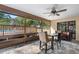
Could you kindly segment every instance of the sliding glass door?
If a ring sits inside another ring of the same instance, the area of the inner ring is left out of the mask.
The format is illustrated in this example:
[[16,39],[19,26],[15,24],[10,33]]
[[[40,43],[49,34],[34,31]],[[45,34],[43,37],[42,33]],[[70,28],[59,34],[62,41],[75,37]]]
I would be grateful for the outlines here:
[[71,31],[72,33],[73,40],[74,39],[76,39],[76,21],[68,21],[66,22],[58,22],[57,25],[57,30],[64,31],[62,32],[67,32]]

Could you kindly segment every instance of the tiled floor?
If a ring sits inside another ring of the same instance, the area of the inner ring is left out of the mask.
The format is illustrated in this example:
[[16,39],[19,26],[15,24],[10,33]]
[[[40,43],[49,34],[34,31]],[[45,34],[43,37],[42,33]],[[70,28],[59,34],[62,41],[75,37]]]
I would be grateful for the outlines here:
[[[9,48],[0,49],[0,53],[3,54],[44,54],[44,50],[41,51],[39,48],[39,41],[34,41],[30,43],[20,44],[16,46],[8,47]],[[79,54],[79,44],[74,43],[65,41],[62,41],[61,43],[61,47],[57,48],[57,46],[55,42],[54,45],[54,51],[50,49],[51,50],[48,50],[48,54]],[[50,43],[48,43],[48,48],[50,47]]]

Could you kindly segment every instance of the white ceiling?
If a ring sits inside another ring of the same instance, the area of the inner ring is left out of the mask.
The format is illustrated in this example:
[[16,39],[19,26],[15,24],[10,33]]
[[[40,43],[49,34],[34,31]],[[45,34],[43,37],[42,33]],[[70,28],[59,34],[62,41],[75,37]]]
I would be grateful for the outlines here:
[[58,4],[58,6],[57,10],[60,10],[65,8],[66,9],[68,10],[66,12],[62,12],[61,11],[60,16],[55,16],[51,15],[53,16],[48,16],[48,14],[43,14],[45,13],[51,11],[46,9],[49,8],[50,8],[54,5],[52,4],[6,4],[6,6],[7,6],[18,9],[19,10],[30,13],[34,15],[39,16],[45,18],[49,20],[59,19],[73,16],[79,16],[79,4]]

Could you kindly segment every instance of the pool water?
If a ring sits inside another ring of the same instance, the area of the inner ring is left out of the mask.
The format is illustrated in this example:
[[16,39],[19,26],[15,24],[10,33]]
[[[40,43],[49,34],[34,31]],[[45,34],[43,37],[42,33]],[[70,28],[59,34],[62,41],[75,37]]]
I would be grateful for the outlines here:
[[15,32],[15,30],[0,30],[0,32],[4,32],[2,31],[7,32]]

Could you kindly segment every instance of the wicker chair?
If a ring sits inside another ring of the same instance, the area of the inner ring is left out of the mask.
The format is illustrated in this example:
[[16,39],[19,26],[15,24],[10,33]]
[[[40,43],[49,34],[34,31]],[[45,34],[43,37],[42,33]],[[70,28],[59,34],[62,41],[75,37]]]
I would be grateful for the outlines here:
[[52,43],[51,39],[48,38],[47,32],[39,32],[40,45],[40,50],[42,46],[42,42],[44,44],[45,48],[45,53],[47,53],[48,48],[47,47],[47,43],[51,41],[51,49],[53,50],[54,49],[53,46],[53,41]]

